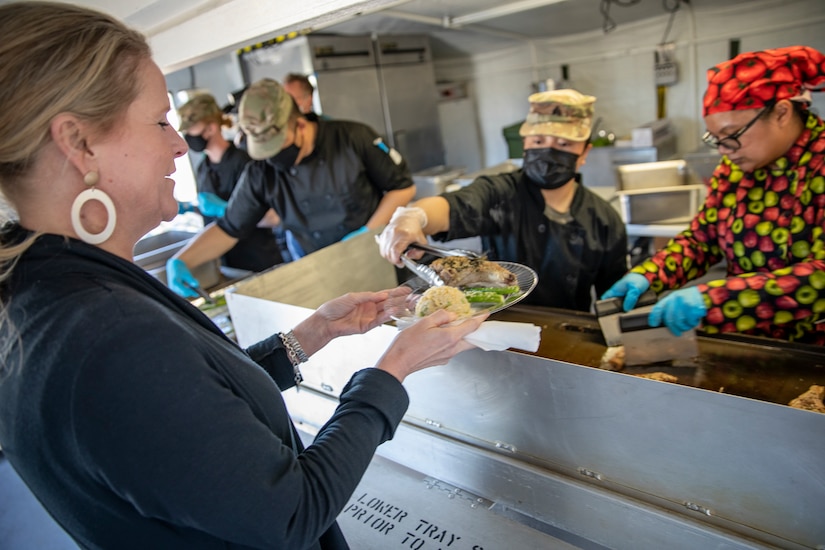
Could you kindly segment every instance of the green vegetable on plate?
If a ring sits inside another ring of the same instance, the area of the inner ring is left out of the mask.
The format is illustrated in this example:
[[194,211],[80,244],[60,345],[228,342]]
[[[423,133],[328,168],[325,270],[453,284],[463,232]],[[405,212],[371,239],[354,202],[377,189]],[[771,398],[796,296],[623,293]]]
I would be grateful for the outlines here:
[[505,296],[502,294],[485,290],[468,289],[468,290],[463,291],[469,303],[480,303],[503,304],[505,300]]
[[520,292],[520,287],[516,285],[511,286],[499,287],[471,287],[465,288],[465,292],[489,292],[504,295],[516,294]]

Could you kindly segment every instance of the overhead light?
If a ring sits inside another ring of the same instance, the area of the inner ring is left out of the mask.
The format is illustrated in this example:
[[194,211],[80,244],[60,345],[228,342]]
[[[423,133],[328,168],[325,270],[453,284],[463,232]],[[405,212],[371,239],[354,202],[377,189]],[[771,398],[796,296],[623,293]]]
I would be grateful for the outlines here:
[[[502,37],[508,39],[525,41],[530,39],[530,37],[517,33],[488,28],[483,26],[463,25],[456,24],[449,16],[440,17],[427,16],[394,10],[383,10],[380,14],[390,17],[440,27],[445,29],[464,30],[471,30],[479,33]],[[562,0],[554,0],[557,2]]]
[[413,22],[436,26],[442,26],[448,29],[450,22],[449,17],[442,18],[417,14],[390,9],[380,11],[381,15]]
[[493,8],[453,18],[451,23],[456,26],[475,23],[541,7],[558,3],[566,0],[524,0],[517,2],[503,5]]

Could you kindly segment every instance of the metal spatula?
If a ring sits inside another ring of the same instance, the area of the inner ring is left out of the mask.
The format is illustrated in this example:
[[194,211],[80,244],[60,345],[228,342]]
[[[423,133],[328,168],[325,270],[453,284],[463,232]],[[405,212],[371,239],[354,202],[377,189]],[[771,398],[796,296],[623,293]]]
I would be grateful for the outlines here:
[[[619,316],[624,313],[623,304],[624,298],[610,298],[596,301],[594,308],[606,343],[609,347],[622,345],[622,334],[619,325]],[[653,290],[648,290],[640,296],[635,306],[637,308],[657,303],[657,295]]]
[[649,313],[653,306],[648,306],[619,317],[619,325],[621,332],[621,337],[625,350],[625,366],[642,365],[684,359],[688,359],[698,356],[698,351],[695,330],[686,331],[677,337],[665,327],[651,327],[648,322]]

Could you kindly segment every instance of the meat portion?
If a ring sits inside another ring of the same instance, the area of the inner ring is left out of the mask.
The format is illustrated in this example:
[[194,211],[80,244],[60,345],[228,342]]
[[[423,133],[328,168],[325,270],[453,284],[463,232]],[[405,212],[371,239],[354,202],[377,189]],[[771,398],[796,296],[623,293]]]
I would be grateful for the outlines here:
[[808,391],[802,394],[788,403],[790,407],[802,409],[816,412],[825,413],[825,403],[823,403],[823,399],[825,396],[825,386],[815,385],[811,385]]
[[516,275],[494,262],[490,261],[459,256],[451,256],[443,258],[438,258],[429,265],[439,276],[446,285],[457,287],[480,286],[500,287],[517,285],[518,281]]
[[600,368],[604,370],[617,371],[622,371],[625,366],[625,351],[624,346],[612,346],[607,348],[601,359]]
[[667,373],[661,372],[654,372],[650,373],[640,374],[633,375],[642,378],[650,379],[658,381],[674,383],[678,382],[678,377]]

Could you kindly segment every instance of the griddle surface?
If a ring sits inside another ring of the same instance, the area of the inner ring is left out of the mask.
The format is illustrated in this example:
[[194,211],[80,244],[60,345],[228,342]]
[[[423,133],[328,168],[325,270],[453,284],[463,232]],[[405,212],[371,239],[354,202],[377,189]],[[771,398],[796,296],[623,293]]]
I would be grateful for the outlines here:
[[[691,360],[669,361],[644,366],[626,367],[621,372],[628,374],[644,374],[654,372],[662,372],[676,376],[679,384],[786,405],[791,400],[808,390],[812,384],[825,385],[825,349],[762,338],[734,335],[711,336],[699,333],[698,339],[699,356]],[[514,306],[491,316],[494,320],[532,323],[542,327],[541,347],[533,355],[599,369],[607,348],[596,317],[591,314],[530,306]]]

